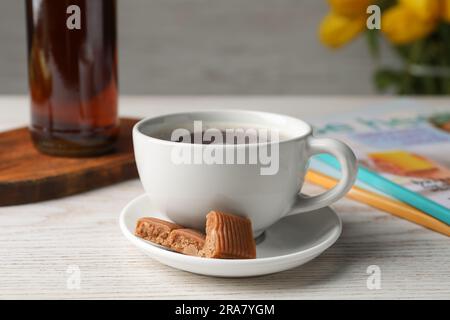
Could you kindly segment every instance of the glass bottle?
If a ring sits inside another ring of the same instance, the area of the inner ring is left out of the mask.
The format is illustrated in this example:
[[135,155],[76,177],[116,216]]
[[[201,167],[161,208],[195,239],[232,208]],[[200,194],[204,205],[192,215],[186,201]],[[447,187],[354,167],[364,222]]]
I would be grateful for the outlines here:
[[112,151],[119,132],[118,107],[117,43],[116,28],[116,0],[26,0],[29,83],[31,103],[31,120],[30,131],[35,146],[44,153],[60,156],[92,156]]

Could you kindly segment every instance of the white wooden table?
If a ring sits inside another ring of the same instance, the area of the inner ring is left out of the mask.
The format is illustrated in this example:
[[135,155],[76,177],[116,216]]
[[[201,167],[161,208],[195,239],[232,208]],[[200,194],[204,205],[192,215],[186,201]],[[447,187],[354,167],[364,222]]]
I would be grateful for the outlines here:
[[[121,234],[118,225],[118,213],[126,203],[144,192],[139,181],[135,180],[72,197],[28,205],[0,208],[0,299],[13,298],[144,298],[229,299],[356,298],[420,298],[433,299],[450,298],[450,239],[421,227],[358,203],[343,199],[333,206],[344,221],[343,234],[336,244],[315,260],[299,268],[268,276],[244,279],[225,279],[204,277],[172,269],[152,260],[133,247]],[[289,97],[285,98],[267,97],[232,98],[210,97],[123,97],[121,103],[121,114],[129,116],[147,116],[189,109],[218,108],[242,108],[275,111],[300,117],[305,117],[350,110],[378,102],[380,98],[312,97]],[[0,131],[28,124],[28,103],[25,97],[5,97],[0,97]],[[372,264],[381,268],[381,290],[367,289],[367,269]],[[80,288],[70,284],[70,267],[80,269]],[[449,99],[424,101],[431,104],[450,104]],[[311,193],[321,191],[317,188],[308,185],[305,191]]]

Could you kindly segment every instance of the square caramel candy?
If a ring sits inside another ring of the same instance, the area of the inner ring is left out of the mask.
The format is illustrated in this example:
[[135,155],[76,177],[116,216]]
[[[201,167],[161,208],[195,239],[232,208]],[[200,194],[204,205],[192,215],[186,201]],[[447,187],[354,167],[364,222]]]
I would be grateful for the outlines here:
[[166,221],[156,218],[146,217],[138,220],[135,231],[135,235],[143,239],[165,246],[167,246],[166,242],[170,234],[173,230],[182,229],[183,227],[179,225]]
[[204,247],[205,239],[205,235],[195,230],[189,229],[176,229],[171,232],[166,242],[167,246],[171,249],[177,252],[187,255],[198,256],[200,251]]
[[256,245],[253,236],[251,221],[246,218],[234,215],[227,214],[215,211],[208,212],[206,219],[206,237],[205,244],[200,253],[201,256],[211,258],[236,259],[252,259],[256,258]]

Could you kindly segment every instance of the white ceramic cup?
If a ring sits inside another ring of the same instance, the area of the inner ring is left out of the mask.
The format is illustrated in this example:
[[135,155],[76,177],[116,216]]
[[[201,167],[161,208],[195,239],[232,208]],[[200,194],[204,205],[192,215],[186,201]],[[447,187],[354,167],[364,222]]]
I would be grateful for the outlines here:
[[[357,165],[355,155],[349,147],[341,142],[332,139],[314,138],[310,125],[300,119],[282,115],[264,112],[233,110],[224,111],[206,111],[179,113],[145,119],[136,124],[133,130],[134,151],[140,178],[144,188],[156,210],[163,212],[173,221],[184,226],[201,230],[205,228],[205,216],[211,209],[245,216],[251,219],[255,236],[261,234],[265,229],[286,216],[314,210],[330,205],[345,195],[356,181]],[[205,127],[234,128],[244,127],[267,128],[281,133],[280,141],[246,144],[229,144],[213,145],[223,153],[244,151],[248,153],[258,150],[271,150],[277,156],[278,164],[277,171],[267,175],[262,174],[263,168],[267,168],[267,162],[235,164],[182,163],[173,157],[180,152],[203,153],[210,149],[212,145],[180,143],[158,138],[161,132],[169,132],[179,128],[192,129],[194,121],[201,121]],[[306,197],[299,194],[303,184],[309,158],[315,154],[328,153],[336,157],[341,166],[342,178],[334,188],[316,196]]]

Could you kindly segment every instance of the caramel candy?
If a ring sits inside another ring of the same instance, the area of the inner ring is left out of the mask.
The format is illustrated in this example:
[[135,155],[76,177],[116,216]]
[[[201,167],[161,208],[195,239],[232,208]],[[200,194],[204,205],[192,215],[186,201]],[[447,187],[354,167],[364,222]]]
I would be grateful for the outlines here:
[[253,236],[251,222],[249,219],[237,216],[214,211],[208,213],[206,220],[206,237],[205,244],[200,253],[201,256],[211,258],[238,259],[252,259],[256,258],[256,245]]
[[183,227],[179,225],[166,221],[155,218],[142,218],[138,220],[135,231],[135,235],[146,240],[162,245],[167,246],[166,241],[173,230],[182,229]]
[[200,251],[203,247],[205,242],[205,235],[195,230],[189,229],[176,229],[171,232],[166,242],[167,246],[173,250],[187,255],[198,256]]

